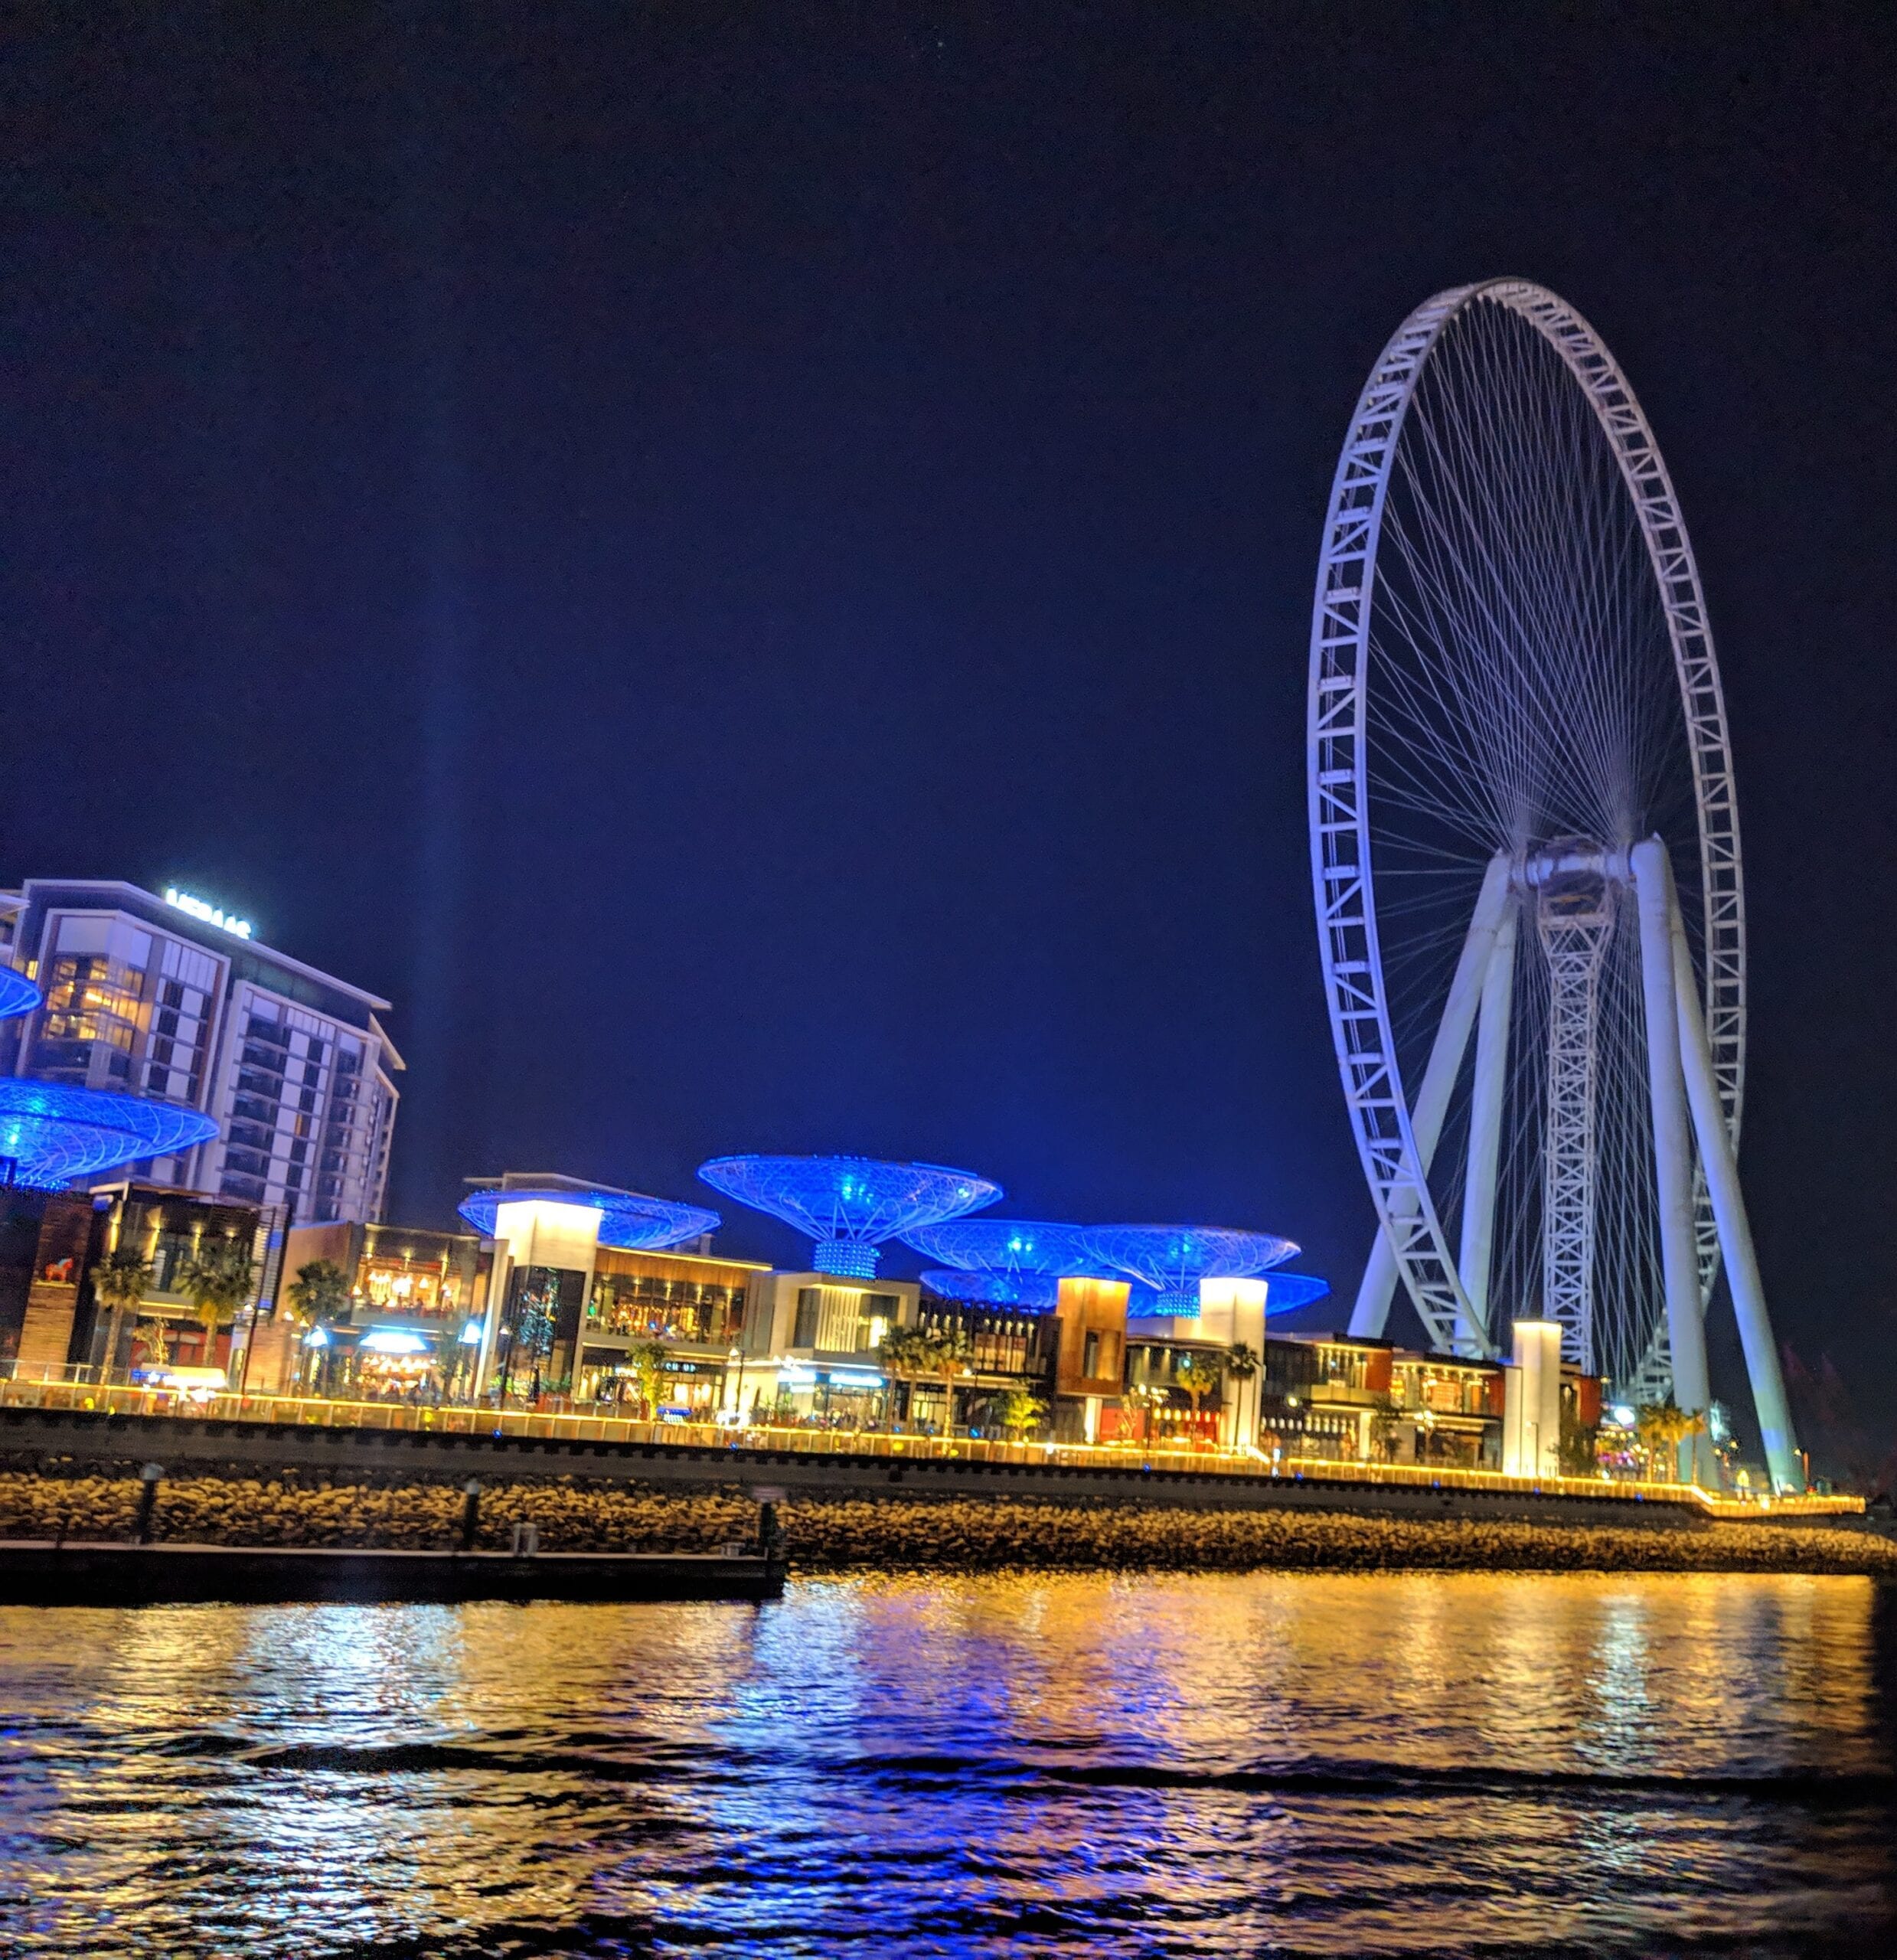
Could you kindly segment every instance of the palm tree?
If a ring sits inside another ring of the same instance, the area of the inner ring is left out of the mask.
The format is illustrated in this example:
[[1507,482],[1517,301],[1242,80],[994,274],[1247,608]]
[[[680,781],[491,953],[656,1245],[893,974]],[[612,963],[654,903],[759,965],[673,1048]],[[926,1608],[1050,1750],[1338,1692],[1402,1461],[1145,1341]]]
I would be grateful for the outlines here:
[[306,1328],[339,1315],[350,1296],[349,1275],[332,1260],[318,1259],[301,1266],[284,1292],[295,1325]]
[[945,1395],[944,1434],[952,1439],[955,1434],[953,1387],[956,1376],[969,1371],[974,1355],[973,1341],[966,1329],[959,1326],[936,1328],[929,1337],[932,1345],[934,1367],[942,1377]]
[[661,1343],[652,1340],[637,1344],[628,1351],[627,1358],[638,1374],[645,1420],[651,1421],[657,1418],[663,1370],[669,1352]]
[[[336,1263],[325,1259],[308,1262],[299,1268],[292,1280],[282,1289],[291,1325],[306,1330],[324,1321],[338,1318],[346,1307],[350,1295],[350,1276]],[[305,1363],[309,1364],[309,1388],[318,1388],[319,1372],[311,1351],[305,1350],[292,1377],[293,1385],[302,1386]],[[247,1345],[244,1377],[247,1384],[250,1348]],[[250,1346],[255,1345],[254,1328]]]
[[226,1318],[233,1319],[251,1292],[252,1263],[249,1247],[228,1236],[187,1262],[178,1276],[179,1289],[191,1302],[206,1331],[205,1366],[213,1365],[217,1329]]
[[1194,1349],[1181,1355],[1174,1368],[1175,1381],[1186,1391],[1191,1400],[1194,1436],[1197,1434],[1202,1399],[1220,1388],[1226,1356]]
[[[933,1338],[926,1331],[913,1326],[896,1325],[886,1329],[876,1350],[886,1376],[903,1379],[913,1388],[915,1377],[932,1370],[935,1365]],[[893,1429],[893,1396],[886,1400],[886,1426]]]
[[1037,1426],[1046,1413],[1046,1403],[1025,1387],[1018,1387],[1009,1391],[1003,1401],[1001,1419],[1003,1426],[1017,1443],[1022,1439],[1022,1432]]
[[1664,1403],[1641,1405],[1637,1414],[1637,1433],[1650,1454],[1663,1453],[1668,1465],[1667,1481],[1680,1481],[1679,1466],[1680,1446],[1706,1431],[1707,1425],[1704,1413],[1681,1410],[1670,1394]]
[[[1235,1382],[1245,1383],[1256,1379],[1263,1365],[1259,1354],[1248,1343],[1237,1342],[1229,1349],[1225,1358],[1225,1371]],[[1233,1437],[1234,1442],[1249,1446],[1255,1445],[1257,1426],[1255,1403],[1250,1426],[1253,1433],[1246,1438]],[[1241,1406],[1244,1398],[1239,1398]]]
[[92,1279],[95,1300],[109,1308],[101,1367],[102,1379],[109,1374],[116,1363],[127,1313],[136,1310],[151,1287],[154,1275],[152,1263],[128,1246],[111,1252],[93,1270]]

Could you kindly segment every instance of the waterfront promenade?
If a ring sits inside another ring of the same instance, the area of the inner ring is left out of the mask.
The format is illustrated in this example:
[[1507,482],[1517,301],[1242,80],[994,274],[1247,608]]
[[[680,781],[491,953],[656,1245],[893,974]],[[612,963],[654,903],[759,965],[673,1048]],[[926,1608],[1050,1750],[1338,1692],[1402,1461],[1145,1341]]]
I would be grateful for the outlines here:
[[1674,1484],[1591,1478],[1514,1478],[1496,1472],[1315,1459],[1272,1462],[1259,1453],[936,1437],[874,1432],[655,1423],[577,1413],[231,1394],[197,1396],[141,1387],[14,1380],[0,1382],[0,1452],[11,1458],[103,1463],[148,1458],[169,1465],[512,1478],[570,1475],[679,1488],[740,1483],[797,1491],[900,1498],[942,1494],[1154,1501],[1193,1507],[1350,1508],[1410,1513],[1683,1524],[1711,1520],[1844,1519],[1863,1514],[1862,1500],[1839,1496],[1753,1500]]

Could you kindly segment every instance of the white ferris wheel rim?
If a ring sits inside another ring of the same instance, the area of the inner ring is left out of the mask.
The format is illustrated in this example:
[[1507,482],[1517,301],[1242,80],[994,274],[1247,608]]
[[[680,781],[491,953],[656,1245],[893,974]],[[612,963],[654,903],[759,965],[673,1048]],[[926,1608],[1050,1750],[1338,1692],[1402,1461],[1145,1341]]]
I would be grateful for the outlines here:
[[[1744,884],[1733,771],[1722,688],[1700,580],[1676,493],[1651,429],[1624,374],[1591,324],[1559,296],[1532,281],[1504,276],[1445,289],[1416,307],[1386,343],[1360,392],[1333,481],[1314,599],[1308,700],[1308,789],[1313,885],[1327,1008],[1355,1139],[1376,1209],[1411,1298],[1432,1332],[1472,1320],[1413,1132],[1381,956],[1373,869],[1366,704],[1378,554],[1389,485],[1408,412],[1432,353],[1449,323],[1478,301],[1502,305],[1536,330],[1559,357],[1608,439],[1637,517],[1667,626],[1692,765],[1705,926],[1704,1023],[1727,1132],[1736,1151],[1743,1102],[1745,1015]],[[1696,1207],[1703,1306],[1719,1270],[1719,1246],[1702,1181]]]

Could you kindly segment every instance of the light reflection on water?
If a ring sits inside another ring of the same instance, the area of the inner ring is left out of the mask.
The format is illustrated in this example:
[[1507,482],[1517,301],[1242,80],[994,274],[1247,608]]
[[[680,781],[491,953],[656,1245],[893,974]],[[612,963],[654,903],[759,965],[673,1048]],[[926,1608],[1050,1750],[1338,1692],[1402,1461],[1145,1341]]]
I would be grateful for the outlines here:
[[597,1955],[674,1951],[984,1955],[1092,1952],[1145,1955],[1509,1951],[1799,1953],[1882,1950],[1892,1900],[1893,1599],[1854,1579],[1298,1576],[805,1582],[777,1606],[278,1608],[0,1613],[0,1952],[80,1955]]

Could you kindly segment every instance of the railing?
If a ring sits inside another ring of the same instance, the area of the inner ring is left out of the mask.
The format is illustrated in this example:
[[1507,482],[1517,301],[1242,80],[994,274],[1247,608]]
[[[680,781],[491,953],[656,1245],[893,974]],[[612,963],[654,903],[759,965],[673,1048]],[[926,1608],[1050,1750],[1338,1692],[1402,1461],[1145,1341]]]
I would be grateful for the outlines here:
[[1498,1472],[1309,1459],[1273,1461],[1262,1453],[1214,1449],[1171,1450],[1130,1444],[1001,1442],[979,1439],[732,1424],[653,1422],[606,1416],[483,1406],[345,1401],[331,1398],[168,1390],[122,1380],[98,1381],[96,1370],[47,1370],[30,1379],[0,1378],[0,1405],[105,1413],[185,1416],[202,1419],[440,1435],[462,1435],[878,1457],[907,1462],[959,1461],[1016,1466],[1141,1469],[1194,1475],[1241,1475],[1288,1483],[1344,1483],[1372,1487],[1545,1495],[1597,1501],[1696,1504],[1717,1518],[1859,1514],[1865,1509],[1862,1498],[1812,1495],[1771,1498],[1716,1494],[1693,1485],[1601,1478],[1512,1477]]

